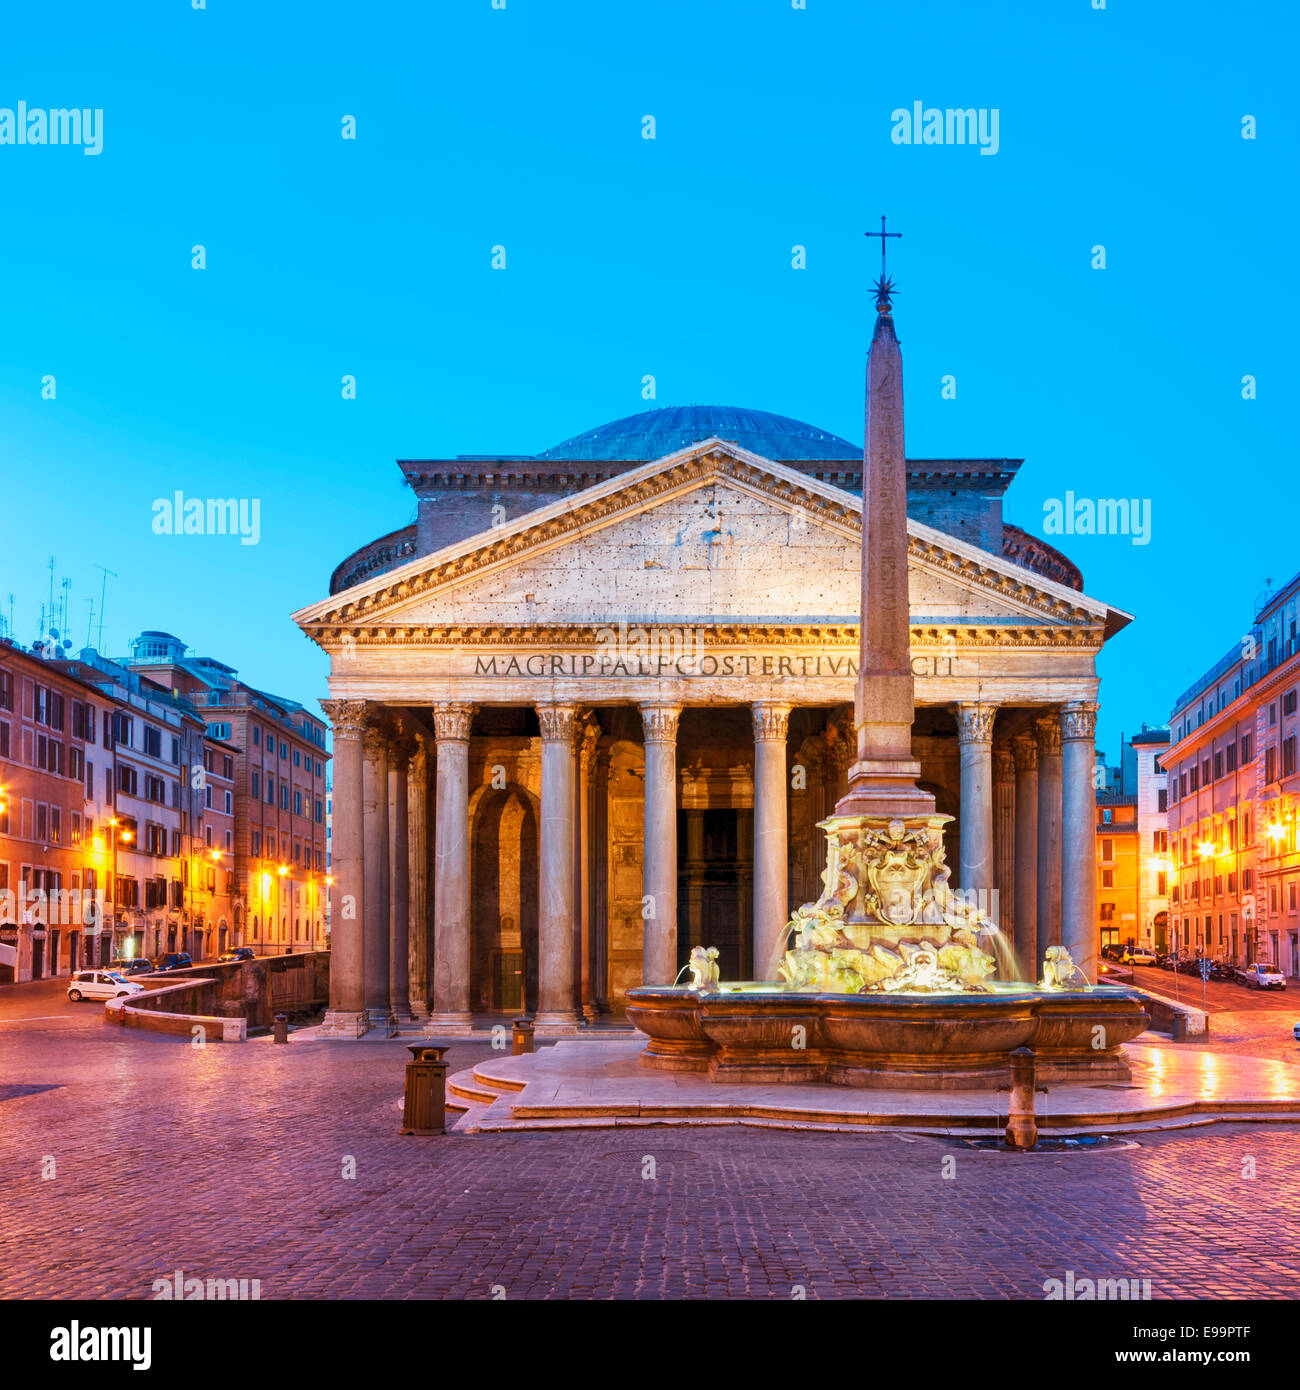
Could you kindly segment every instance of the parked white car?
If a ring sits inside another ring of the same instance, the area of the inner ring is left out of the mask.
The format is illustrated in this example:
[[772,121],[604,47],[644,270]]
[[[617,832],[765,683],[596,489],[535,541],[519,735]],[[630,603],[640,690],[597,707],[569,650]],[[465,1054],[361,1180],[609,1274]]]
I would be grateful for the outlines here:
[[68,999],[73,1003],[84,999],[107,999],[123,997],[143,992],[142,986],[119,975],[103,970],[74,972],[67,990]]
[[1156,952],[1148,946],[1135,946],[1127,949],[1121,957],[1122,962],[1146,966],[1155,965],[1157,958]]
[[1236,971],[1237,981],[1249,988],[1269,988],[1286,989],[1286,978],[1277,967],[1264,963],[1253,963]]

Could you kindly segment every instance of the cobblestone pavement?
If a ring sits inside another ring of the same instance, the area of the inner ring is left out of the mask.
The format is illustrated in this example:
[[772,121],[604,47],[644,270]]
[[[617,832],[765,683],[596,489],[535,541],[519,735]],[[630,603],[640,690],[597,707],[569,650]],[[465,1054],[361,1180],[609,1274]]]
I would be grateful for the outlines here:
[[[1300,1297],[1300,1132],[1295,1125],[1218,1125],[1146,1136],[1135,1149],[1057,1155],[977,1153],[930,1138],[693,1128],[412,1138],[396,1134],[405,1049],[386,1042],[191,1047],[185,1040],[131,1033],[101,1024],[99,1007],[50,1002],[25,1018],[0,1010],[0,1296],[142,1298],[179,1268],[191,1277],[260,1279],[262,1298],[351,1297],[519,1298],[691,1296],[789,1298],[798,1285],[810,1296],[1041,1298],[1046,1278],[1150,1278],[1153,1297]],[[484,1054],[481,1044],[458,1044],[448,1055],[453,1070]]]

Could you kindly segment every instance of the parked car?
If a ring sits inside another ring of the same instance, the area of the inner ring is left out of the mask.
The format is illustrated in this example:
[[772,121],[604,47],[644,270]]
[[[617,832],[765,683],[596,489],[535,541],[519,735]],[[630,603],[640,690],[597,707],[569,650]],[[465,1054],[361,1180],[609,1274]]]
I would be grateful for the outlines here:
[[1112,943],[1104,946],[1101,951],[1101,955],[1102,959],[1107,960],[1119,961],[1123,959],[1126,948],[1121,945]]
[[1156,952],[1149,947],[1141,946],[1136,946],[1131,948],[1127,948],[1120,959],[1127,963],[1136,965],[1151,966],[1156,964],[1158,958]]
[[1256,962],[1234,972],[1239,982],[1249,988],[1272,989],[1270,988],[1286,989],[1286,979],[1280,970],[1273,965]]
[[115,974],[127,977],[138,974],[152,973],[154,969],[152,962],[146,957],[138,957],[140,958],[112,960],[105,969]]
[[77,1002],[83,999],[107,999],[123,997],[143,992],[143,986],[109,970],[88,970],[76,972],[72,975],[67,991],[68,1001]]
[[161,956],[154,964],[154,971],[163,972],[181,969],[190,968],[193,964],[191,956],[187,953],[181,952],[174,952]]
[[218,963],[228,963],[255,959],[255,953],[251,947],[244,946],[230,949],[222,953],[218,958]]

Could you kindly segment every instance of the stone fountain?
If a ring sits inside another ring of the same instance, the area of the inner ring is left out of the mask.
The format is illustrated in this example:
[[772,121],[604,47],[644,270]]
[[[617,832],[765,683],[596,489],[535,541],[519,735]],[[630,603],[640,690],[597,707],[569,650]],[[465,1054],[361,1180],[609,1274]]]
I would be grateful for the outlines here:
[[[769,956],[769,983],[726,984],[716,980],[716,966],[695,961],[692,986],[643,986],[629,991],[628,1018],[651,1039],[640,1060],[645,1067],[706,1072],[713,1079],[753,1082],[817,1081],[888,1088],[955,1089],[1007,1085],[1013,1050],[1029,1046],[1036,1053],[1039,1080],[1128,1080],[1130,1072],[1121,1047],[1148,1026],[1142,998],[1133,991],[1088,984],[1060,945],[1049,948],[1042,984],[999,978],[998,925],[950,885],[943,831],[951,817],[936,813],[933,798],[917,784],[921,769],[910,748],[915,699],[909,642],[906,493],[901,356],[892,318],[892,283],[881,270],[868,368],[863,494],[860,654],[855,701],[857,748],[846,794],[821,826],[828,840],[822,895],[796,911]],[[1003,950],[1004,974],[1011,973],[1010,953]]]

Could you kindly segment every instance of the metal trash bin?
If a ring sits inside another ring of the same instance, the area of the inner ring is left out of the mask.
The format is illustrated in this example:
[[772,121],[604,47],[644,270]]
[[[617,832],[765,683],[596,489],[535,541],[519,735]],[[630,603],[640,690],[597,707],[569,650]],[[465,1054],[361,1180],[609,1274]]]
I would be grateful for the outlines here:
[[447,1066],[444,1059],[446,1048],[420,1044],[407,1045],[413,1059],[406,1064],[404,1102],[400,1134],[421,1136],[442,1135],[445,1131],[445,1103]]
[[517,1055],[534,1052],[534,1025],[532,1020],[527,1018],[514,1019],[512,1033],[512,1055]]
[[284,1013],[276,1013],[273,1019],[273,1041],[277,1044],[288,1044],[288,1016]]

